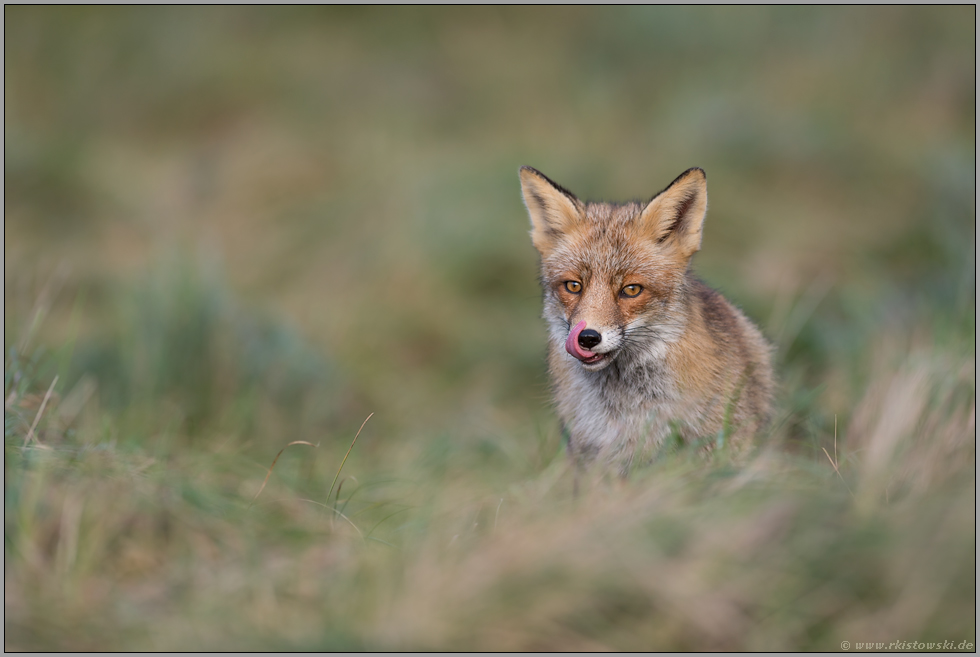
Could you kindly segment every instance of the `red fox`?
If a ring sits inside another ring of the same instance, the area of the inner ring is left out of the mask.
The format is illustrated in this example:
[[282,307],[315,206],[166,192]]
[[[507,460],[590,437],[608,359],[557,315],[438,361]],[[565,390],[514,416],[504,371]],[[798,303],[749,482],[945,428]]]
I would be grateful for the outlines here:
[[700,248],[707,205],[706,175],[700,167],[687,170],[648,202],[604,203],[585,202],[532,167],[520,168],[523,198],[531,219],[531,239],[540,256],[544,307],[543,315],[549,330],[549,367],[558,415],[569,438],[569,452],[579,464],[602,460],[616,464],[625,477],[636,454],[656,447],[672,435],[688,443],[706,438],[709,446],[720,439],[742,446],[768,422],[773,385],[770,346],[755,325],[727,300],[696,277],[690,270],[691,258]]

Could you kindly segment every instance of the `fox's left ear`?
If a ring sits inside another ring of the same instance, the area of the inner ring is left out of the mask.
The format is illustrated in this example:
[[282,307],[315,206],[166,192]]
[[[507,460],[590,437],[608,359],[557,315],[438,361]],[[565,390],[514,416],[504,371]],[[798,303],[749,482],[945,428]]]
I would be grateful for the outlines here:
[[638,221],[649,237],[658,243],[672,243],[680,252],[683,257],[688,258],[700,249],[703,222],[707,211],[707,199],[706,176],[701,168],[691,168],[680,175],[665,189],[654,197],[643,210]]

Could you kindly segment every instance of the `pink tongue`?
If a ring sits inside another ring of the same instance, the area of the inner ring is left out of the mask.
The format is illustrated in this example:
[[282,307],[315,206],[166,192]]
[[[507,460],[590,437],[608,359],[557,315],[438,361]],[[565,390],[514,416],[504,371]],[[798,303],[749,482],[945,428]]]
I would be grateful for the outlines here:
[[573,356],[580,360],[584,360],[595,356],[595,352],[586,351],[581,348],[578,343],[579,334],[586,328],[586,321],[582,321],[575,326],[569,334],[565,344],[566,351]]

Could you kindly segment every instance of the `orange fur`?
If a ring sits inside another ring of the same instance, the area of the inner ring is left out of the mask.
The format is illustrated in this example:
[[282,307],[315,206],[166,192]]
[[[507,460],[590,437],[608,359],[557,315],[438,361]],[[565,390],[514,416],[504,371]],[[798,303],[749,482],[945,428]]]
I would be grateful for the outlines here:
[[[544,310],[550,333],[549,363],[558,414],[569,433],[571,453],[582,460],[610,459],[625,473],[638,450],[658,445],[672,433],[687,441],[723,435],[736,445],[743,444],[768,421],[773,383],[770,348],[758,329],[734,306],[695,277],[688,267],[693,254],[700,249],[703,222],[707,209],[706,177],[701,169],[689,169],[647,203],[585,203],[531,167],[520,168],[523,195],[530,217],[532,242],[540,254]],[[566,347],[566,340],[579,346]]]

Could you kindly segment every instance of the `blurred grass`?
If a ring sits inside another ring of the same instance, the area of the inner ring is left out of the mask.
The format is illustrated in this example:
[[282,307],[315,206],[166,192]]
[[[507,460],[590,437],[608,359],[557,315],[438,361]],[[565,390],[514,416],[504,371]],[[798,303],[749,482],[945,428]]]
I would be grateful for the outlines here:
[[[23,6],[4,8],[5,648],[14,650],[397,649],[836,650],[842,640],[975,640],[975,7],[802,8],[80,8]],[[547,391],[539,290],[515,172],[532,163],[584,197],[649,197],[690,165],[708,170],[712,203],[696,268],[758,321],[777,346],[781,390],[775,427],[743,461],[666,449],[625,484],[598,479],[575,501]],[[337,498],[325,497],[355,430],[374,411],[344,468]],[[286,448],[256,504],[248,508],[277,452],[295,439],[317,444]]]

